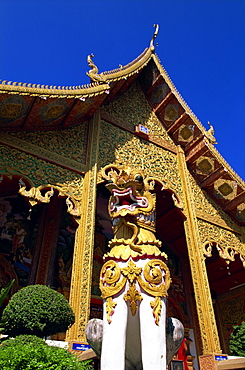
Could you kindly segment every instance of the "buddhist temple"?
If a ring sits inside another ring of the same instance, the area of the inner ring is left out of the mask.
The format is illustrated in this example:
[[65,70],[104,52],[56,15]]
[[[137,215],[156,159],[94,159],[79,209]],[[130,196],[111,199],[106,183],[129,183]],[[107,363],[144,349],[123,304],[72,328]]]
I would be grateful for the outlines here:
[[167,264],[172,278],[167,299],[167,316],[178,318],[184,325],[188,347],[188,369],[199,369],[199,360],[208,355],[229,354],[229,338],[233,326],[241,323],[245,317],[245,183],[234,171],[217,150],[213,126],[206,130],[179,93],[155,52],[155,32],[149,46],[134,60],[128,64],[110,71],[100,72],[96,64],[96,56],[88,55],[88,68],[89,84],[74,86],[51,86],[0,80],[0,287],[5,287],[11,279],[15,279],[11,295],[26,285],[35,284],[48,285],[65,295],[76,314],[76,322],[66,334],[60,334],[55,337],[73,343],[86,343],[85,326],[90,318],[102,318],[102,300],[99,285],[100,270],[103,264],[103,255],[109,251],[108,243],[113,237],[112,225],[108,210],[109,192],[105,185],[107,181],[105,169],[138,171],[146,177],[160,179],[155,183],[156,209],[156,236],[162,242],[161,250],[168,255]]

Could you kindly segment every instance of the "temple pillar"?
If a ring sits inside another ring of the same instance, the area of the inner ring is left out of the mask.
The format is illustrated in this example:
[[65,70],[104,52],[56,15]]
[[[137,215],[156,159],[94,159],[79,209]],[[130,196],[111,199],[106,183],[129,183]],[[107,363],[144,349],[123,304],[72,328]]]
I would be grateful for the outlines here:
[[180,146],[177,146],[177,153],[178,165],[181,178],[184,203],[184,211],[187,217],[187,218],[184,224],[191,271],[196,305],[200,329],[203,354],[221,353],[221,351],[215,317],[212,302],[205,262],[205,258],[201,249],[201,242],[195,213],[194,202],[191,186],[189,180],[184,151]]
[[80,217],[77,218],[78,226],[76,232],[74,250],[72,271],[70,295],[69,302],[75,314],[75,323],[67,333],[66,340],[70,342],[73,341],[86,342],[85,327],[89,319],[90,307],[93,258],[95,216],[96,204],[97,167],[98,150],[99,146],[100,116],[99,110],[97,111],[89,122],[88,127],[87,165],[87,169],[84,178]]

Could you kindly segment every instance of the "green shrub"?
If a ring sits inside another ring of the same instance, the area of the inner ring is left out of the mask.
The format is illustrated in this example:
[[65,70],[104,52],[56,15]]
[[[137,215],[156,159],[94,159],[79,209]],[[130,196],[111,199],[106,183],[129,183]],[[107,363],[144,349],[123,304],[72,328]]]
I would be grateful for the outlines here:
[[24,336],[20,336],[6,341],[0,347],[0,369],[3,370],[76,370],[88,370],[93,369],[88,361],[81,362],[73,355],[66,350],[61,348],[53,347],[48,346],[43,340],[37,337],[28,335]]
[[10,346],[12,347],[17,345],[21,345],[30,344],[35,346],[39,346],[43,345],[45,346],[47,345],[45,341],[41,338],[34,335],[20,335],[12,339],[7,339],[4,341],[2,345],[6,347],[6,346]]
[[245,321],[243,321],[240,325],[234,326],[234,331],[231,335],[230,342],[230,349],[231,355],[245,357]]
[[10,336],[16,336],[22,334],[32,334],[40,337],[44,337],[61,332],[65,332],[75,321],[75,316],[65,297],[61,294],[48,287],[40,285],[32,285],[23,288],[13,295],[3,312],[1,320],[1,325],[4,329],[4,333]]

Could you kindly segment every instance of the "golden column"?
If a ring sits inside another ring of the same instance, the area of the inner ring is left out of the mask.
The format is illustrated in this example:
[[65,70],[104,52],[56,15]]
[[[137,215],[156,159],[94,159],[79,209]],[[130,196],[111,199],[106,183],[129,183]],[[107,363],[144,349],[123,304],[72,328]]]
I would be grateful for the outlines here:
[[191,271],[196,303],[198,317],[199,321],[203,354],[221,353],[221,351],[218,334],[209,285],[205,263],[205,258],[202,252],[201,244],[194,207],[194,200],[188,176],[189,175],[186,164],[184,150],[179,146],[177,146],[177,155],[178,163],[181,179],[184,198],[184,208],[187,219],[184,224]]
[[75,240],[72,271],[70,297],[69,302],[75,313],[76,319],[75,323],[67,333],[66,340],[73,341],[86,342],[85,331],[85,327],[89,319],[90,308],[91,288],[93,258],[94,232],[96,201],[97,167],[97,163],[99,143],[100,121],[100,113],[98,110],[89,122],[88,127],[87,165],[86,175],[85,173],[81,209],[81,216],[77,219],[78,225]]

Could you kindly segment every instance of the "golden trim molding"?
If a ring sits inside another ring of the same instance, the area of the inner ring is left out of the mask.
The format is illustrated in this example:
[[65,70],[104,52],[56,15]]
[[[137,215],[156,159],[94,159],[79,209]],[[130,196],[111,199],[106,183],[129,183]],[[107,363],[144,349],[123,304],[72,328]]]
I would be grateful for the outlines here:
[[90,309],[91,288],[93,259],[94,233],[96,201],[97,169],[97,164],[99,143],[100,123],[100,113],[98,110],[90,121],[89,128],[88,148],[87,157],[89,159],[88,170],[85,175],[84,180],[84,184],[81,205],[81,217],[77,220],[78,226],[76,233],[73,259],[70,296],[69,302],[74,311],[76,318],[75,323],[67,333],[66,340],[71,341],[77,340],[82,341],[86,341],[85,330],[86,325],[89,319]]
[[71,88],[68,86],[60,86],[59,85],[57,89],[56,86],[40,85],[28,83],[20,83],[8,81],[2,81],[0,84],[0,93],[16,94],[54,98],[74,98],[89,97],[94,96],[105,93],[106,90],[110,89],[110,87],[106,82],[102,85],[98,83],[94,83],[81,86],[81,88],[77,89]]
[[205,259],[200,249],[201,247],[201,242],[198,229],[193,197],[188,179],[188,172],[183,149],[179,146],[177,146],[178,154],[177,152],[178,165],[182,182],[184,197],[184,208],[187,218],[184,224],[191,271],[196,305],[200,328],[203,354],[217,353],[221,353],[218,333],[214,313],[207,274],[205,263]]

